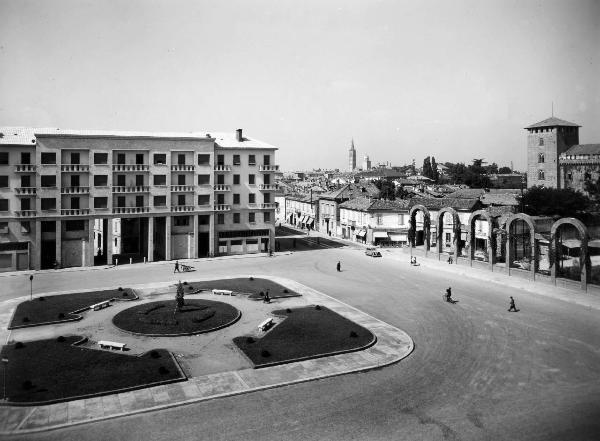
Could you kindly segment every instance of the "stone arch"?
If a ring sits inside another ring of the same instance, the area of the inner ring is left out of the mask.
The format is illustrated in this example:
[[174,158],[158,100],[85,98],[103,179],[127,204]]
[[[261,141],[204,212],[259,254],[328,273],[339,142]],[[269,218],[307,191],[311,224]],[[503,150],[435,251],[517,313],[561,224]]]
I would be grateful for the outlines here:
[[423,222],[423,238],[425,247],[425,251],[428,252],[430,247],[429,235],[430,227],[430,213],[428,209],[424,206],[420,204],[417,204],[410,208],[409,215],[409,220],[410,226],[408,235],[411,249],[416,246],[416,215],[419,210],[423,212],[424,221]]
[[490,265],[493,265],[494,261],[494,255],[495,245],[493,232],[494,224],[494,219],[488,211],[484,210],[475,210],[470,216],[468,222],[468,242],[469,252],[468,256],[470,263],[474,258],[475,246],[476,242],[475,221],[480,218],[486,218],[488,225],[488,230],[486,251]]
[[511,228],[514,222],[518,220],[522,220],[528,225],[530,233],[530,244],[532,262],[535,262],[530,267],[531,275],[532,279],[535,279],[535,272],[536,250],[535,241],[536,227],[531,216],[524,213],[515,213],[508,218],[506,222],[507,239],[506,244],[506,268],[509,275],[510,275],[511,263],[513,258],[512,247],[513,239],[514,239]]
[[457,212],[454,208],[450,207],[443,207],[438,213],[436,233],[437,238],[436,245],[436,250],[438,255],[442,253],[443,226],[443,222],[444,214],[449,213],[451,214],[453,222],[453,231],[454,235],[452,248],[455,254],[456,259],[460,254],[459,244],[460,234],[460,228],[461,224],[459,216]]
[[556,260],[558,244],[558,237],[557,233],[562,225],[568,224],[574,227],[578,232],[581,244],[579,260],[581,288],[583,290],[587,290],[587,285],[589,282],[591,271],[591,264],[588,250],[589,234],[588,229],[580,220],[573,218],[561,218],[554,222],[551,228],[550,248],[551,264],[551,275],[552,279],[556,284],[556,275],[557,269]]

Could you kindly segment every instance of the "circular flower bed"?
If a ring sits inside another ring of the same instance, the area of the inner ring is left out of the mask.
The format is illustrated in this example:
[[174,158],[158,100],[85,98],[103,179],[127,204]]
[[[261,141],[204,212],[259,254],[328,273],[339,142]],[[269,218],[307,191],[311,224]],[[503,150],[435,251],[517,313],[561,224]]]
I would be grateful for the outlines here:
[[240,311],[227,303],[205,300],[186,300],[185,304],[181,309],[176,311],[176,302],[172,300],[160,301],[148,303],[129,308],[113,316],[113,323],[123,330],[139,334],[158,336],[188,335],[209,332],[231,325],[238,320],[241,315]]

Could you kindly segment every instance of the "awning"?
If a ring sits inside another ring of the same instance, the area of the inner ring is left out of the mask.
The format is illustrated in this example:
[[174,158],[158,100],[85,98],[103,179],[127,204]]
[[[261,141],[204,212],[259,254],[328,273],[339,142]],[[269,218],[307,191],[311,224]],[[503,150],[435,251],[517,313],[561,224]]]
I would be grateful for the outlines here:
[[588,247],[600,248],[600,239],[593,239],[588,242]]
[[305,223],[307,216],[304,215],[300,218],[299,223],[303,223],[301,224]]
[[388,238],[388,234],[387,232],[383,232],[377,231],[373,233],[373,238],[383,238],[387,239]]
[[[581,246],[581,241],[577,239],[566,239],[562,240],[562,245],[568,248],[580,248]],[[561,243],[559,240],[559,244]]]
[[357,238],[358,237],[362,237],[361,238],[366,236],[366,230],[361,230],[356,233]]
[[314,225],[314,218],[312,217],[308,217],[307,224],[310,225]]
[[407,234],[389,233],[388,235],[391,241],[396,242],[403,242],[407,241]]

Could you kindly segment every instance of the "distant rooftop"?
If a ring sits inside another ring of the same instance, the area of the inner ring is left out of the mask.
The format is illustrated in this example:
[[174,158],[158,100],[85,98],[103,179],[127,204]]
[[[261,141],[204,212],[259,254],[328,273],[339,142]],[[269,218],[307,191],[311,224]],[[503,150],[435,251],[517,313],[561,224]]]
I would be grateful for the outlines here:
[[553,116],[551,117],[537,123],[536,123],[524,128],[526,129],[530,129],[548,127],[562,126],[571,127],[581,127],[580,125],[560,119]]
[[595,155],[600,154],[600,144],[583,144],[579,145],[575,145],[571,147],[566,151],[561,154],[561,156],[576,155]]

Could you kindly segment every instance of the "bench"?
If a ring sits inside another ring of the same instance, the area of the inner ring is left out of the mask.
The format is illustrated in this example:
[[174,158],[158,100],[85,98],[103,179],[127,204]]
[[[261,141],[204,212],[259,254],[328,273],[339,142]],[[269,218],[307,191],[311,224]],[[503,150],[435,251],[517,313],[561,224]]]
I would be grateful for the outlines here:
[[107,301],[104,301],[91,305],[90,308],[91,309],[95,311],[102,309],[106,307],[110,306],[110,300],[105,300]]
[[265,331],[269,328],[270,328],[273,323],[273,319],[272,318],[268,318],[266,319],[258,325],[258,329],[261,331]]
[[212,292],[213,294],[218,295],[232,295],[233,291],[229,290],[217,289],[213,289]]
[[124,343],[115,342],[109,341],[98,341],[98,345],[103,349],[107,348],[112,349],[117,349],[123,351],[125,348],[126,344]]

